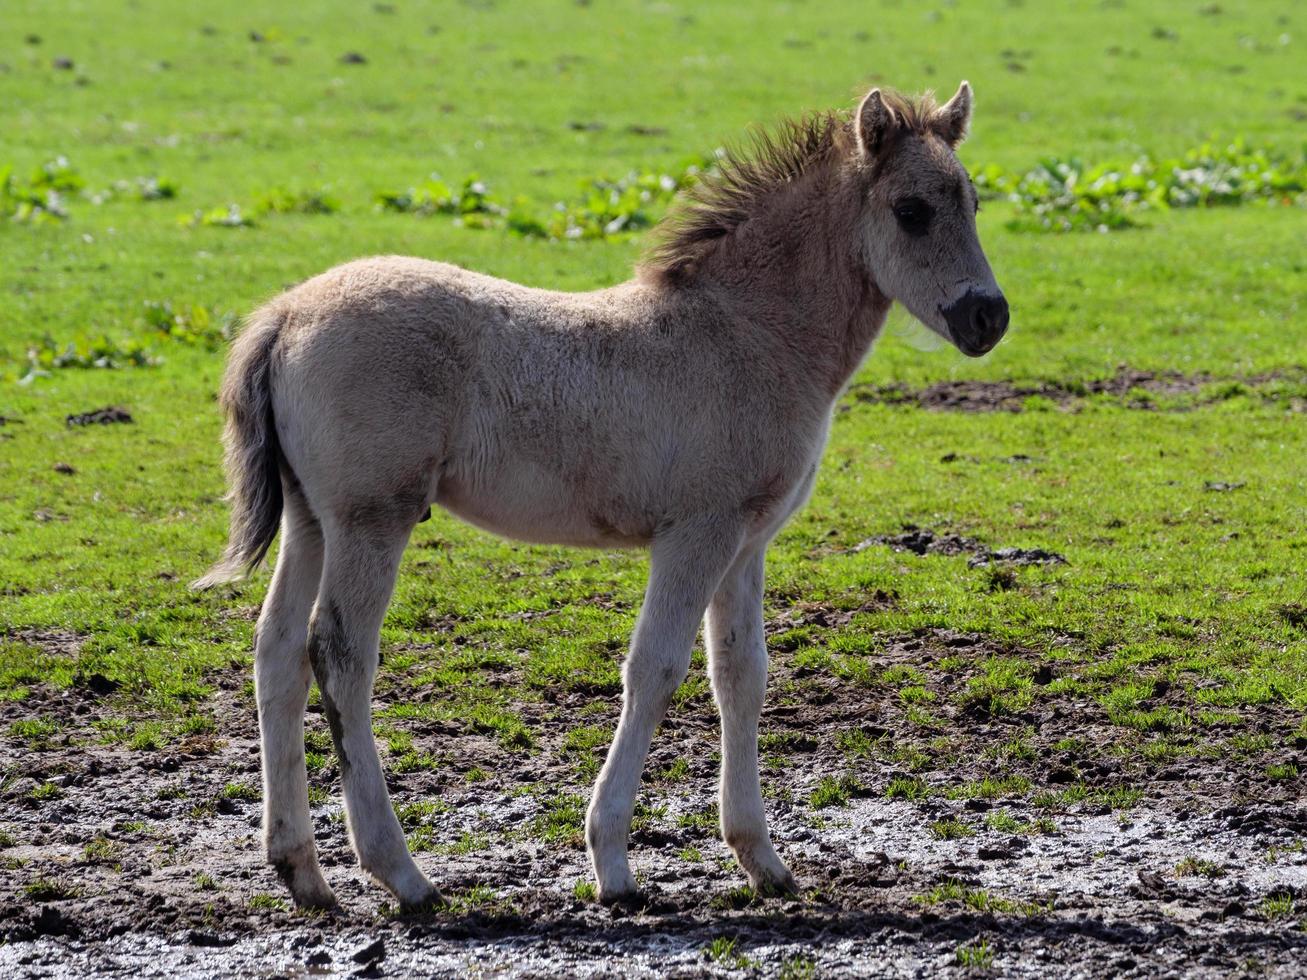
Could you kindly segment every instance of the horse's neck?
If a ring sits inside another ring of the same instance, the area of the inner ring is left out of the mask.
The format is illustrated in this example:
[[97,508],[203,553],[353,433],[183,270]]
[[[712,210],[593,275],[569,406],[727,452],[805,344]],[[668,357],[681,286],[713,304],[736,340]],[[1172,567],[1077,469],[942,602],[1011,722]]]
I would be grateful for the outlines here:
[[890,303],[870,281],[858,258],[853,217],[861,211],[856,201],[842,199],[856,192],[828,174],[824,179],[807,180],[779,191],[773,202],[734,231],[732,238],[705,263],[705,272],[730,294],[733,307],[759,330],[769,331],[792,356],[796,367],[831,398],[841,391],[868,351],[885,320]]

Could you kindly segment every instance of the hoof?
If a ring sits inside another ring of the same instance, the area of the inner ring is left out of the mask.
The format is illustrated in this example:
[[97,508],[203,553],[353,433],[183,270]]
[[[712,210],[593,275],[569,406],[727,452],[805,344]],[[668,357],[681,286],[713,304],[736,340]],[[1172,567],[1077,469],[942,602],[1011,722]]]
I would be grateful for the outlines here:
[[283,864],[277,866],[277,872],[290,891],[293,902],[297,908],[305,910],[333,910],[339,908],[339,902],[332,890],[316,867],[307,868],[301,867],[296,868]]
[[429,885],[425,891],[415,896],[399,900],[399,906],[401,913],[408,915],[415,914],[427,914],[441,910],[445,904],[445,899],[441,891],[433,885]]
[[772,897],[796,894],[799,889],[795,877],[774,852],[769,849],[769,853],[762,855],[755,855],[755,860],[742,863],[754,891],[760,895]]
[[750,883],[757,894],[767,897],[781,897],[795,895],[799,893],[798,883],[792,873],[786,870],[783,875],[772,874],[755,878],[751,876]]
[[617,884],[606,886],[600,883],[597,889],[597,901],[603,906],[616,906],[629,908],[638,907],[642,904],[642,896],[633,878],[629,878]]

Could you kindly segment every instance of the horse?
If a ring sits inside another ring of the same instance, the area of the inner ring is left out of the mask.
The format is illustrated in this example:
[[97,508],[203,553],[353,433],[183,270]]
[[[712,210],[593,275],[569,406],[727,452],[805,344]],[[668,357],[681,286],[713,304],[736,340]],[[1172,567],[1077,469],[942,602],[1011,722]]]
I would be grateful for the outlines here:
[[259,566],[280,531],[278,558],[255,630],[254,667],[262,761],[264,851],[299,907],[333,907],[337,902],[318,865],[308,801],[302,725],[314,678],[337,756],[351,842],[361,865],[407,909],[426,907],[441,895],[411,857],[390,799],[371,727],[371,693],[379,662],[379,633],[409,536],[435,505],[491,533],[525,541],[585,547],[641,546],[651,553],[647,589],[624,663],[620,719],[586,813],[585,838],[600,902],[630,901],[638,893],[627,855],[634,800],[653,735],[686,673],[702,619],[712,691],[721,716],[720,831],[752,886],[762,893],[792,892],[797,882],[772,845],[761,795],[757,740],[768,672],[762,608],[765,548],[811,491],[837,399],[870,349],[894,300],[967,356],[983,356],[1005,335],[1010,313],[977,237],[977,194],[955,153],[970,123],[973,96],[966,81],[946,104],[874,88],[850,111],[821,112],[786,122],[731,152],[674,204],[630,281],[579,294],[531,288],[438,262],[389,255],[348,262],[289,289],[254,312],[231,348],[220,395],[231,512],[227,550],[195,588],[238,579]]

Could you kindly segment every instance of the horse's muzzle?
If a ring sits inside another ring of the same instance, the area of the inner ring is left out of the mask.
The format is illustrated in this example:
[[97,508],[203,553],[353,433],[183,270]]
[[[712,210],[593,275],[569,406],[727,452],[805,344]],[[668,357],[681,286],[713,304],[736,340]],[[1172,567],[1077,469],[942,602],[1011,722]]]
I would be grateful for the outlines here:
[[940,308],[941,315],[945,318],[953,342],[961,352],[970,357],[979,357],[993,349],[1005,333],[1009,323],[1009,306],[1002,293],[991,293],[972,290],[950,306]]

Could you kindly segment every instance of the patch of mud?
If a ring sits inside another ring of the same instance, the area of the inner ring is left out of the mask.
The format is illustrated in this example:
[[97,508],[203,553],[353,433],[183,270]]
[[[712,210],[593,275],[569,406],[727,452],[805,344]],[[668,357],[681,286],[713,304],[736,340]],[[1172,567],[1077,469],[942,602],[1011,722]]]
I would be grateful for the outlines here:
[[[762,728],[766,803],[776,843],[806,889],[800,898],[757,900],[736,890],[743,880],[713,828],[718,725],[710,695],[692,692],[675,703],[651,751],[633,836],[633,865],[646,891],[641,908],[606,910],[577,898],[573,886],[590,878],[577,826],[542,840],[537,819],[565,804],[581,806],[606,746],[568,747],[567,732],[582,724],[612,731],[618,698],[556,691],[513,706],[535,735],[536,749],[519,751],[461,720],[383,718],[441,764],[403,773],[389,756],[389,783],[423,867],[460,904],[430,915],[395,916],[383,911],[381,890],[365,881],[347,845],[332,761],[313,772],[310,784],[329,793],[312,808],[322,865],[344,906],[336,915],[307,916],[276,906],[284,892],[259,852],[257,727],[242,671],[212,677],[219,738],[196,752],[177,744],[145,752],[99,743],[94,720],[109,711],[105,696],[82,688],[0,705],[0,725],[35,716],[60,720],[64,734],[41,749],[0,738],[5,875],[0,877],[0,974],[7,976],[104,975],[421,975],[481,972],[518,976],[770,975],[811,963],[820,975],[924,976],[954,967],[959,949],[986,942],[1001,975],[1225,976],[1255,964],[1267,976],[1294,976],[1307,956],[1307,935],[1297,926],[1307,899],[1303,779],[1269,780],[1261,756],[1225,751],[1157,755],[1139,750],[1155,737],[1113,725],[1098,701],[1072,695],[997,706],[976,692],[988,662],[1004,660],[1036,690],[1073,676],[1081,665],[947,629],[883,638],[863,679],[808,665],[779,643]],[[1284,742],[1301,714],[1275,704],[1241,708],[1222,734],[1277,733],[1275,760],[1307,772],[1307,740]],[[809,631],[812,644],[895,599],[883,593],[860,609],[833,610],[807,603],[773,618],[768,631]],[[1158,681],[1140,710],[1184,704],[1181,685]],[[811,797],[824,777],[841,781],[848,802],[815,808]],[[425,698],[392,676],[382,687],[377,707]],[[720,937],[736,940],[731,955],[714,961],[706,950]],[[39,801],[32,791],[49,782],[59,792]],[[1061,802],[1036,804],[1039,793],[1066,795]],[[325,726],[314,712],[308,729],[321,737]]]
[[76,656],[87,637],[74,631],[61,629],[24,627],[5,631],[1,636],[6,640],[19,642],[30,646],[34,646],[49,654],[65,656]]
[[858,543],[851,550],[857,553],[875,545],[885,545],[898,552],[910,552],[919,556],[933,555],[948,556],[971,554],[968,565],[973,568],[999,564],[1018,565],[1038,565],[1067,564],[1066,558],[1061,554],[1042,548],[1027,548],[1007,547],[994,550],[976,540],[954,533],[941,533],[909,523],[899,533],[872,537]]
[[916,389],[904,384],[856,384],[848,390],[854,401],[878,404],[911,405],[934,411],[988,412],[995,411],[1020,412],[1027,408],[1031,399],[1046,400],[1066,409],[1074,408],[1092,396],[1115,398],[1125,408],[1145,410],[1186,410],[1231,398],[1235,394],[1257,394],[1267,400],[1281,402],[1296,411],[1307,411],[1307,392],[1285,391],[1279,383],[1298,385],[1307,381],[1307,369],[1298,369],[1254,375],[1220,378],[1206,373],[1188,374],[1172,371],[1152,372],[1121,366],[1111,377],[1081,381],[1046,380],[1029,382],[964,380],[940,382]]
[[71,427],[98,424],[130,423],[134,421],[130,413],[124,408],[112,406],[77,414],[71,414],[66,417],[66,424]]

